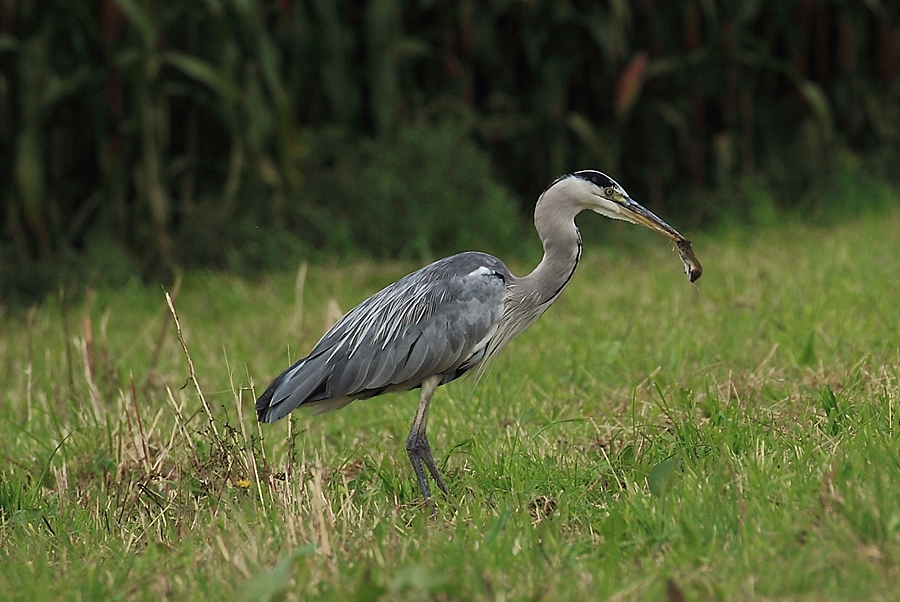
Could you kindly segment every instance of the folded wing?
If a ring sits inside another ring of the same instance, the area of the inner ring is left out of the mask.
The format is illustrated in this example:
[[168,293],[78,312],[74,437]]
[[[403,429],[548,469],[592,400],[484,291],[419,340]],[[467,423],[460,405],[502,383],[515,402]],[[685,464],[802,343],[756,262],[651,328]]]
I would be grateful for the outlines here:
[[461,376],[483,359],[487,344],[497,331],[503,312],[503,303],[510,272],[500,260],[487,254],[474,252],[456,255],[435,262],[405,277],[375,294],[342,317],[321,339],[308,356],[297,361],[275,379],[257,401],[256,408],[260,422],[274,422],[301,405],[311,405],[325,411],[339,408],[356,399],[363,399],[389,392],[417,388],[427,376],[442,375],[441,385]]

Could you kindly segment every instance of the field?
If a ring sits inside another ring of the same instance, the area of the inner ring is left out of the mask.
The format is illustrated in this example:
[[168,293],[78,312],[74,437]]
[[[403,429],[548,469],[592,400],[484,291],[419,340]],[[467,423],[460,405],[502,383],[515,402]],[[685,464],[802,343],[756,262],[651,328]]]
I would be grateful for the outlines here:
[[[117,290],[91,290],[76,301],[60,295],[31,310],[6,308],[0,319],[0,596],[12,600],[275,600],[783,600],[900,599],[900,212],[824,227],[792,223],[746,232],[728,230],[694,237],[694,248],[706,271],[695,287],[688,283],[675,252],[663,239],[624,225],[608,229],[616,245],[585,238],[585,257],[569,287],[551,310],[504,352],[480,382],[457,381],[436,392],[429,423],[430,442],[451,489],[451,499],[438,498],[436,519],[424,508],[403,447],[417,400],[416,393],[376,398],[321,417],[299,411],[277,425],[256,425],[252,403],[271,378],[308,349],[341,312],[415,266],[391,264],[318,265],[249,282],[222,274],[190,273],[169,288],[183,337],[183,348],[162,288],[133,284]],[[523,262],[510,266],[520,275],[532,267]]]

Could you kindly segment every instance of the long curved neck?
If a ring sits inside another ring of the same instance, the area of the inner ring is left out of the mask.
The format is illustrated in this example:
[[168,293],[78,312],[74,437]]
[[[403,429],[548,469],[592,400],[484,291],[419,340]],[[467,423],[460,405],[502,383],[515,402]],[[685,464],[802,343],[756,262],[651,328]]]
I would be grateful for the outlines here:
[[573,220],[583,207],[578,205],[571,191],[567,191],[569,182],[562,180],[553,185],[539,198],[535,208],[535,226],[544,248],[543,258],[536,268],[527,276],[520,278],[513,276],[507,287],[507,296],[503,318],[500,322],[498,331],[489,344],[484,361],[480,362],[478,370],[483,371],[492,357],[509,342],[540,317],[564,288],[573,274],[581,255],[581,237]]
[[556,185],[547,190],[538,201],[535,208],[535,226],[544,248],[544,254],[542,260],[530,274],[520,279],[517,286],[519,294],[535,303],[543,304],[553,300],[563,289],[573,274],[581,255],[581,236],[573,220],[581,209],[564,194],[566,185]]

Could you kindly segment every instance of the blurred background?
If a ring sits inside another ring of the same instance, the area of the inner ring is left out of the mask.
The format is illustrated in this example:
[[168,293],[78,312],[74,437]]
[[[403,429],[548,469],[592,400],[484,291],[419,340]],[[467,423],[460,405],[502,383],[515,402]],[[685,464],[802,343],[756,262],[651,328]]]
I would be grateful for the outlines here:
[[462,0],[439,2],[432,0],[1,0],[0,22],[0,300],[31,302],[72,283],[143,279],[166,281],[174,269],[216,268],[248,275],[296,266],[300,258],[341,256],[426,260],[471,247],[502,254],[539,246],[529,223],[534,200],[554,178],[575,169],[596,168],[611,174],[638,200],[686,232],[726,224],[765,224],[785,215],[827,221],[889,205],[900,180],[900,3],[892,0],[607,0]]

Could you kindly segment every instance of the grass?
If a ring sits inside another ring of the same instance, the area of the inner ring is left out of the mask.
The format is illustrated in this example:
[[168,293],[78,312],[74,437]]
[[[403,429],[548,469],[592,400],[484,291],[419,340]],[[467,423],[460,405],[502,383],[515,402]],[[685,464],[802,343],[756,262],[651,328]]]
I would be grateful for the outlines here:
[[374,399],[319,417],[299,412],[277,425],[257,426],[251,409],[256,394],[292,359],[305,351],[343,310],[414,265],[325,265],[250,282],[219,274],[190,273],[171,291],[196,382],[173,326],[162,289],[138,285],[92,292],[76,304],[53,298],[31,311],[4,309],[0,330],[0,591],[4,599],[121,599],[528,600],[897,599],[900,554],[900,212],[826,228],[790,224],[748,234],[732,231],[694,239],[705,272],[697,290],[686,282],[676,255],[663,240],[635,229],[614,228],[626,251],[585,240],[586,256],[570,286],[546,316],[507,349],[477,387],[464,380],[439,389],[432,407],[429,438],[453,494],[432,522],[423,508],[403,446],[417,399],[415,393]]

